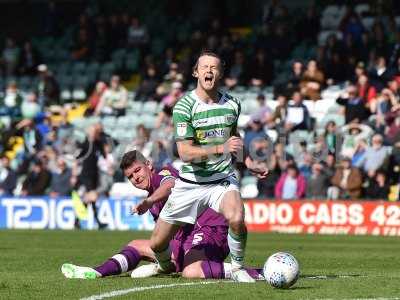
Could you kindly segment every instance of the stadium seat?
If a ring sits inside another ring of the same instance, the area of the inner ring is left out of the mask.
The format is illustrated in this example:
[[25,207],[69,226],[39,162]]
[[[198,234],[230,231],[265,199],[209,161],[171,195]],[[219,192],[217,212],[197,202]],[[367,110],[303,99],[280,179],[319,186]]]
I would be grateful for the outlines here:
[[81,88],[77,88],[72,91],[72,99],[78,101],[84,101],[88,98],[87,97],[85,90]]
[[154,115],[143,115],[142,117],[142,121],[146,128],[153,129],[155,124],[156,118]]
[[142,102],[138,101],[132,101],[130,102],[129,103],[129,110],[134,112],[138,114],[142,112],[143,104]]
[[114,62],[106,62],[108,63],[104,63],[100,68],[100,72],[102,73],[106,73],[113,74],[116,70],[116,66]]
[[362,23],[367,30],[370,30],[372,27],[375,21],[375,17],[367,16],[368,17],[363,17],[361,21],[362,21]]
[[157,111],[158,103],[155,101],[148,101],[143,104],[142,113],[149,114],[155,114]]
[[61,91],[61,95],[60,96],[63,103],[68,102],[72,99],[72,95],[71,90],[67,88],[63,88]]
[[93,62],[89,64],[88,63],[86,70],[86,74],[96,74],[96,76],[99,71],[100,69],[100,64],[97,62]]
[[370,10],[370,5],[366,3],[359,3],[361,4],[357,4],[354,9],[357,14],[361,17],[365,14],[369,12]]
[[78,76],[84,73],[87,66],[86,67],[86,63],[82,62],[75,62],[75,63],[71,65],[71,71],[74,76]]

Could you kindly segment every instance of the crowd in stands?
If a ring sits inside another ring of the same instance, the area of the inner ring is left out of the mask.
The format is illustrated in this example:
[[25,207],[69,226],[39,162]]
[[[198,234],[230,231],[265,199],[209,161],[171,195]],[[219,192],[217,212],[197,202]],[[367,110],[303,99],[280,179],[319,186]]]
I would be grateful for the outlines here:
[[[152,160],[157,169],[168,163],[179,164],[174,153],[172,114],[174,105],[187,90],[193,88],[192,67],[197,54],[204,48],[218,53],[226,63],[222,88],[242,99],[242,116],[239,126],[246,146],[256,159],[268,164],[270,172],[267,178],[258,180],[239,167],[242,183],[242,195],[250,197],[288,199],[399,199],[400,163],[400,27],[393,15],[376,7],[368,12],[374,15],[372,26],[366,26],[362,21],[363,16],[352,6],[345,7],[337,26],[326,31],[323,20],[328,7],[308,7],[304,15],[289,10],[282,1],[273,1],[261,9],[263,14],[260,24],[249,24],[245,33],[211,17],[202,28],[193,28],[184,43],[177,41],[164,47],[158,55],[152,52],[158,32],[151,32],[139,17],[126,14],[95,15],[81,14],[73,31],[75,39],[66,58],[72,63],[110,62],[116,49],[138,50],[140,62],[133,73],[122,66],[106,78],[98,78],[85,88],[88,95],[84,101],[62,101],[63,85],[49,63],[30,41],[20,44],[10,37],[5,40],[1,60],[3,77],[8,79],[0,104],[1,163],[0,168],[0,195],[34,195],[69,196],[74,189],[86,203],[93,205],[99,196],[108,196],[114,183],[125,181],[117,166],[122,150],[136,148]],[[329,107],[331,119],[317,117],[312,109],[320,102]],[[33,84],[25,91],[17,84],[28,75]],[[139,80],[132,86],[132,75]]]

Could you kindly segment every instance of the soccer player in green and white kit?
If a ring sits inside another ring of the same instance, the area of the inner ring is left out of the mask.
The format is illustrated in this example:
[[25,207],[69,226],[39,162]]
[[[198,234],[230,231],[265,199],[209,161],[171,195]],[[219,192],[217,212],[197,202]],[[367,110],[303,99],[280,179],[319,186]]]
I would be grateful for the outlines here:
[[[232,278],[239,282],[255,282],[244,269],[244,258],[247,236],[247,230],[244,221],[244,208],[240,197],[238,181],[234,174],[232,159],[232,154],[237,155],[243,151],[243,143],[237,132],[237,123],[240,112],[240,102],[233,97],[218,90],[219,84],[223,74],[223,63],[216,53],[204,52],[199,56],[193,71],[193,76],[198,79],[196,89],[188,93],[177,102],[173,110],[173,119],[176,139],[179,156],[184,163],[180,170],[178,179],[159,217],[152,235],[150,243],[158,262],[157,267],[148,272],[163,273],[174,271],[171,261],[171,250],[168,243],[180,227],[186,223],[194,224],[198,216],[208,207],[222,214],[227,220],[229,225],[228,242],[231,255],[232,271]],[[250,157],[246,157],[244,161],[248,169],[260,177],[265,177],[268,171],[266,167],[253,161]]]

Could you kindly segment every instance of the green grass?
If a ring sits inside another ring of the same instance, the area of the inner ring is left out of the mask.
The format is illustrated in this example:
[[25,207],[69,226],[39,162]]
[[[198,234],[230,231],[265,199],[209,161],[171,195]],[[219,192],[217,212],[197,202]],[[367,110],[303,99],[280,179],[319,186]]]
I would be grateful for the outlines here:
[[[264,282],[253,284],[239,284],[227,282],[205,285],[177,286],[169,288],[136,292],[113,298],[124,299],[271,299],[323,299],[390,298],[400,296],[400,261],[399,257],[400,239],[387,237],[286,235],[274,234],[249,234],[247,264],[261,266],[270,254],[282,250],[292,252],[300,262],[302,275],[294,287],[288,290],[274,289]],[[127,275],[94,280],[66,280],[60,272],[60,266],[66,262],[90,266],[99,264],[118,251],[125,244],[132,239],[149,237],[149,232],[73,231],[0,231],[0,299],[76,299],[118,290],[155,285],[194,282],[196,281],[167,276],[134,281]],[[312,279],[307,277],[327,274],[329,279]],[[350,275],[343,278],[339,275]]]

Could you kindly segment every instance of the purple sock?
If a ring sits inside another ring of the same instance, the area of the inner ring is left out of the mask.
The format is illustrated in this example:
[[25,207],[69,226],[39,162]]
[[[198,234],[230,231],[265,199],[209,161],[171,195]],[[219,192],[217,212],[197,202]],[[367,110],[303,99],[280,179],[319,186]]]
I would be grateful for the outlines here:
[[263,269],[251,268],[245,268],[247,272],[252,278],[258,280],[256,279],[260,279],[264,277],[263,274]]
[[206,260],[208,261],[202,261],[201,266],[202,269],[206,279],[209,278],[219,279],[224,278],[223,262],[218,262],[212,261]]
[[138,264],[141,258],[140,254],[134,247],[126,246],[117,254],[113,256],[101,265],[94,269],[99,272],[102,276],[102,277],[121,274],[134,269]]

